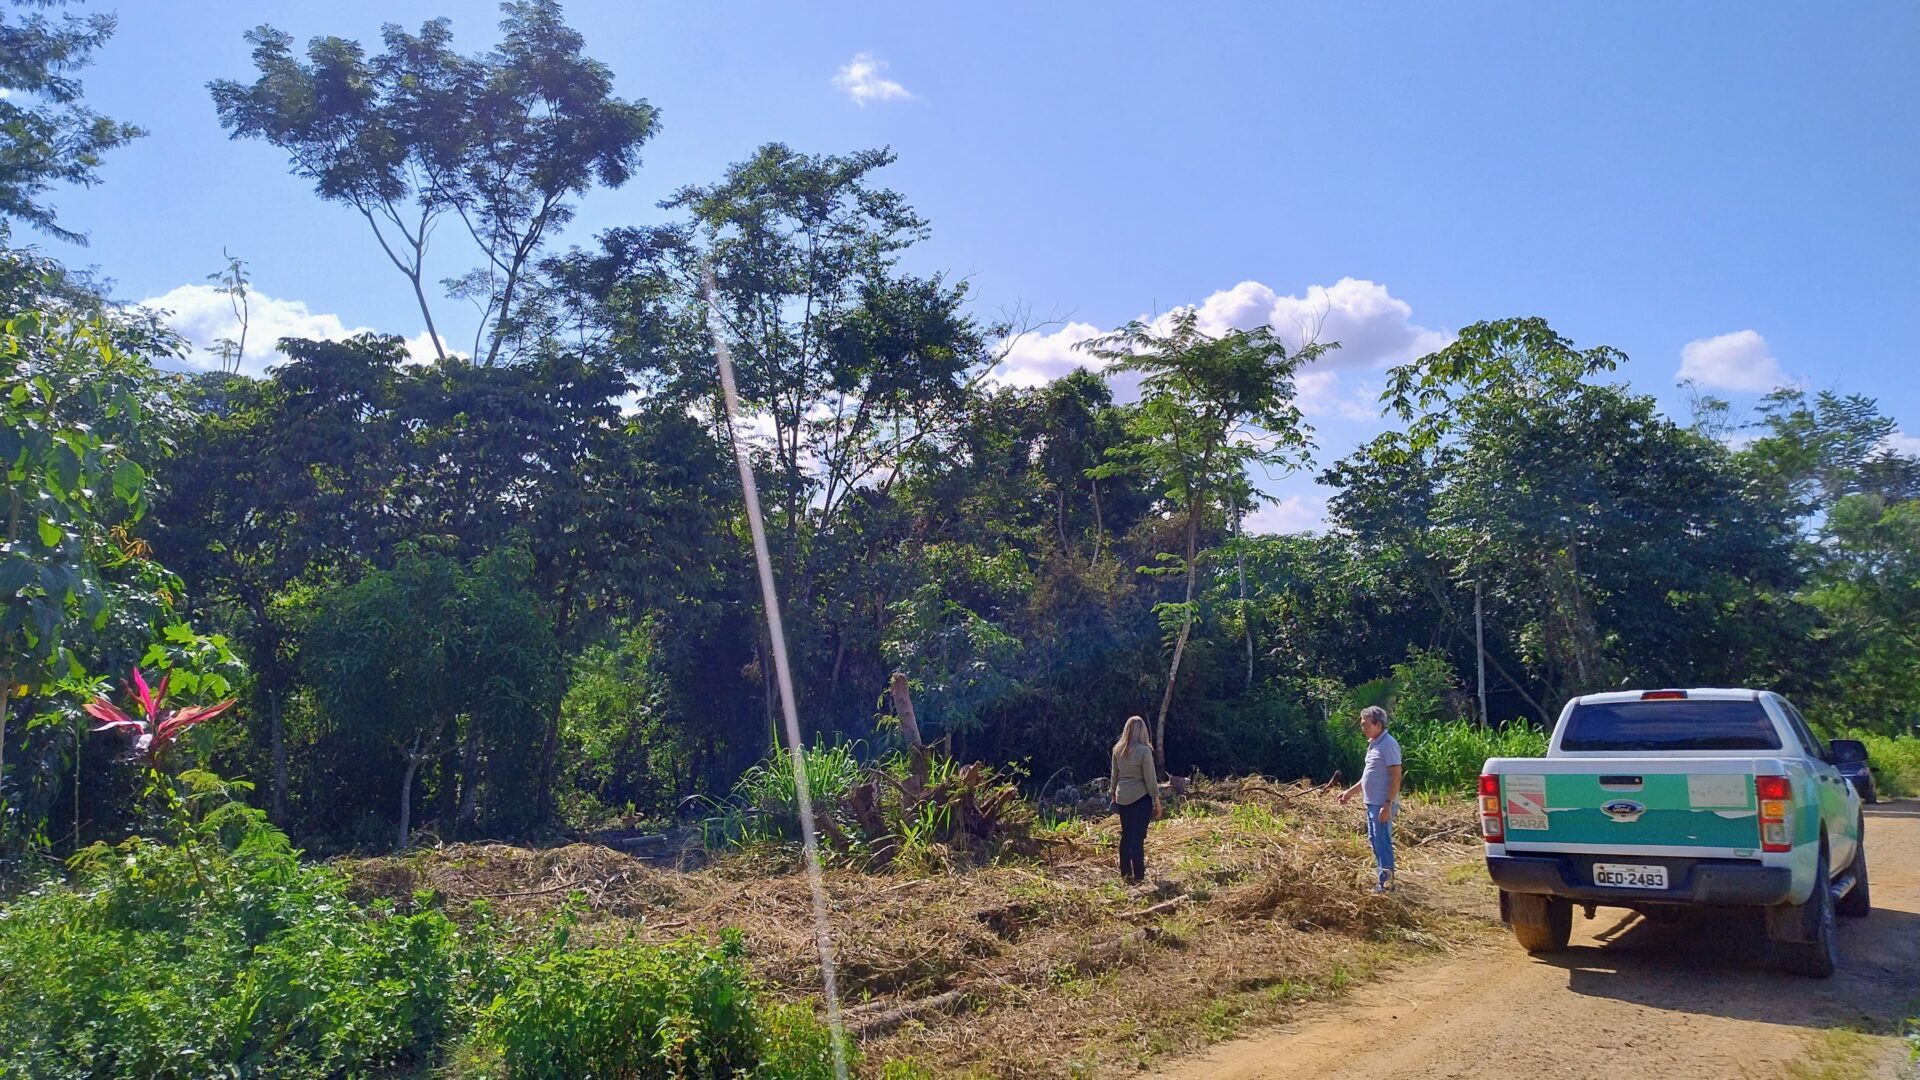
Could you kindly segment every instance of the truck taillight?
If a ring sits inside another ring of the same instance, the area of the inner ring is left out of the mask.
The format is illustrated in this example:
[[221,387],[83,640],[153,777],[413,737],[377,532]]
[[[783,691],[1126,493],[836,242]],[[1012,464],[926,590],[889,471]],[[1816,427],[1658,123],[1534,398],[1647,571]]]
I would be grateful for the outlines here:
[[1758,805],[1758,819],[1762,851],[1772,853],[1791,852],[1793,844],[1791,817],[1791,782],[1787,776],[1763,775],[1755,777],[1755,789]]
[[1504,843],[1504,823],[1500,798],[1500,781],[1498,775],[1484,773],[1479,779],[1479,792],[1483,840],[1488,843]]

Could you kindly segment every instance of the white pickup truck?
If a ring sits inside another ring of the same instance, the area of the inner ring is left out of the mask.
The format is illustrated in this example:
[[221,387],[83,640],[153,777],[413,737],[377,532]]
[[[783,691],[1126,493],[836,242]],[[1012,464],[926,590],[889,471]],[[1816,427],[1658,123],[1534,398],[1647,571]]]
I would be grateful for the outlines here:
[[1676,689],[1593,694],[1570,700],[1559,718],[1544,759],[1490,758],[1480,779],[1481,819],[1488,869],[1500,892],[1500,912],[1529,952],[1555,951],[1568,944],[1573,907],[1623,906],[1662,922],[1704,905],[1763,907],[1776,961],[1788,972],[1829,977],[1837,965],[1835,915],[1866,916],[1870,906],[1860,798],[1834,765],[1864,758],[1864,747],[1846,739],[1823,745],[1794,706],[1775,693],[1744,689]]

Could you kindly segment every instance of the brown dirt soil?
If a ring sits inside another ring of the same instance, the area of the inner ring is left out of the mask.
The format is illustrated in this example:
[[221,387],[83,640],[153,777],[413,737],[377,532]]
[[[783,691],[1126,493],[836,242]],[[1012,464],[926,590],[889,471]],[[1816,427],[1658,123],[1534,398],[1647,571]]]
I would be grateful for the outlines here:
[[1825,982],[1777,974],[1766,967],[1764,929],[1753,919],[1722,917],[1662,928],[1622,911],[1601,908],[1591,922],[1576,918],[1573,946],[1561,954],[1530,958],[1506,931],[1489,929],[1449,959],[1405,966],[1338,1003],[1305,1015],[1294,1025],[1222,1044],[1162,1074],[1193,1080],[1258,1080],[1262,1078],[1493,1077],[1616,1078],[1785,1077],[1826,1078],[1916,1075],[1897,1034],[1902,1018],[1920,1014],[1920,801],[1905,800],[1867,809],[1873,912],[1865,920],[1840,919],[1842,962],[1838,976]]
[[[1486,932],[1483,915],[1462,915],[1477,899],[1457,870],[1479,853],[1470,803],[1410,803],[1400,825],[1403,888],[1395,898],[1370,896],[1371,865],[1356,807],[1338,807],[1326,792],[1256,779],[1198,785],[1148,836],[1150,888],[1125,890],[1116,875],[1117,820],[1111,817],[1045,830],[1040,854],[983,867],[954,865],[937,850],[924,857],[921,876],[830,870],[827,877],[842,993],[872,1075],[889,1059],[909,1058],[941,1076],[1051,1076],[1127,1070],[1168,1053],[1197,1049],[1248,1024],[1276,1022],[1394,960],[1441,951]],[[456,918],[480,898],[531,935],[576,891],[586,896],[576,939],[660,941],[734,926],[743,931],[754,973],[776,998],[819,1000],[820,980],[807,885],[791,852],[743,853],[688,871],[657,867],[607,848],[584,844],[540,851],[492,843],[427,848],[402,857],[345,862],[357,899],[386,897],[405,907],[419,889],[432,891]]]

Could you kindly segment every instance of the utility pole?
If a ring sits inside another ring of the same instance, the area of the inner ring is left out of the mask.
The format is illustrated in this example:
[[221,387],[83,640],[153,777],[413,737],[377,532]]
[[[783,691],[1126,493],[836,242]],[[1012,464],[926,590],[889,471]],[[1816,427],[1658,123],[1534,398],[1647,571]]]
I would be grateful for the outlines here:
[[1484,729],[1490,722],[1487,701],[1482,595],[1480,578],[1476,577],[1475,586],[1475,609],[1476,655],[1478,674],[1478,692],[1481,725]]

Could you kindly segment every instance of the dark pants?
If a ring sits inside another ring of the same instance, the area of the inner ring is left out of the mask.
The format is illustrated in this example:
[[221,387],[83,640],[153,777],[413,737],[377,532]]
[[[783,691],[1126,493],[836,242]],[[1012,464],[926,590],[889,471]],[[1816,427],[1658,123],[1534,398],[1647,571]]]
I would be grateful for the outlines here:
[[1123,878],[1131,882],[1142,881],[1145,876],[1144,842],[1153,811],[1153,799],[1149,796],[1143,796],[1132,803],[1119,805],[1118,810],[1121,823],[1121,836],[1119,853],[1120,871]]

